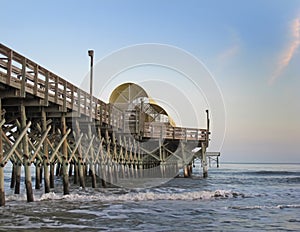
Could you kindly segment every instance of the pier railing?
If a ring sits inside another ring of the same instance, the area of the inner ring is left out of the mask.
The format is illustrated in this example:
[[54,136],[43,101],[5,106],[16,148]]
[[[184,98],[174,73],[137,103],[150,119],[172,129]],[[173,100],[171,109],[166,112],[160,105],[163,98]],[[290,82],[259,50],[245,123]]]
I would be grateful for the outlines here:
[[185,128],[179,127],[172,127],[170,124],[166,123],[157,123],[153,122],[149,123],[145,122],[144,133],[144,137],[155,138],[177,139],[192,140],[205,140],[207,135],[207,130],[205,129]]
[[25,98],[27,93],[37,97],[40,106],[47,106],[51,103],[58,105],[61,112],[71,112],[76,115],[84,115],[94,120],[107,125],[118,130],[130,133],[138,133],[143,132],[142,136],[146,137],[157,138],[196,140],[203,140],[207,139],[208,134],[206,129],[200,129],[173,127],[169,124],[159,122],[143,123],[143,128],[139,128],[138,118],[136,117],[134,122],[130,122],[125,112],[110,104],[108,104],[93,96],[91,98],[90,94],[29,59],[1,44],[0,45],[0,82],[13,88],[10,89],[5,92],[0,93],[1,97],[8,97],[12,96],[16,97]]

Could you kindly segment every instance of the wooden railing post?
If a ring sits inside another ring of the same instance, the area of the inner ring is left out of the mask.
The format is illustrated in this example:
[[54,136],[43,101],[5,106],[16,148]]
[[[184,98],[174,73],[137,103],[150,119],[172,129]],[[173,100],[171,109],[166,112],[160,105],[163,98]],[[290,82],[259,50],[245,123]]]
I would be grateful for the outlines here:
[[77,99],[78,111],[78,115],[82,114],[81,113],[81,90],[77,88],[76,87],[77,91]]
[[54,76],[54,80],[55,84],[54,82],[55,88],[55,92],[54,90],[55,96],[54,95],[55,103],[58,103],[58,84],[59,78],[56,76]]
[[84,113],[87,114],[87,95],[85,91],[84,94]]
[[23,58],[22,60],[22,64],[21,79],[22,77],[21,81],[21,85],[20,96],[21,97],[25,98],[26,96],[26,58]]
[[71,108],[73,112],[74,108],[75,100],[74,97],[75,99],[74,92],[74,86],[72,85],[70,86],[71,94]]
[[11,81],[12,65],[13,55],[13,51],[11,50],[9,50],[8,54],[7,69],[7,75],[6,84],[9,85],[10,85]]
[[38,67],[37,63],[34,67],[34,82],[33,93],[36,97],[37,94],[38,82]]
[[50,75],[48,70],[45,74],[45,79],[46,77],[45,81],[44,96],[44,106],[48,106],[49,102],[48,104],[49,96],[49,75]]
[[64,81],[64,85],[63,98],[63,112],[67,112],[67,83],[68,82]]

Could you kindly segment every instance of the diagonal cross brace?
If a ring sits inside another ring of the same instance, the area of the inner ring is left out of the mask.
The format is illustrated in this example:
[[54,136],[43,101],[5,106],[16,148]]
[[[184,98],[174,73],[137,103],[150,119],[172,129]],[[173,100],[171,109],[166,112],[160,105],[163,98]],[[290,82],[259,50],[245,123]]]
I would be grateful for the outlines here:
[[159,149],[160,148],[154,149],[154,150],[150,152],[145,149],[141,147],[139,148],[143,151],[157,160],[160,161],[160,158],[157,156],[151,153],[153,152]]
[[[5,141],[3,142],[5,142],[4,145],[5,145],[9,148],[11,148],[13,146],[12,143],[13,142],[13,143],[16,141],[11,141],[6,135],[5,132],[2,131],[2,135]],[[20,155],[20,152],[19,152],[17,147],[14,151],[14,152],[17,156],[20,161],[21,163],[22,161],[22,155]],[[10,159],[14,157],[12,156],[11,156]]]
[[15,142],[13,146],[12,146],[10,150],[2,162],[2,164],[3,166],[6,162],[7,164],[8,159],[10,159],[11,155],[12,155],[27,132],[27,131],[31,125],[31,121],[29,121],[25,128],[23,130],[18,138]]
[[51,128],[51,126],[49,126],[47,130],[46,130],[39,143],[30,161],[32,163],[35,158],[39,152],[43,144],[45,139],[46,139],[49,132]]
[[56,157],[60,160],[58,161],[61,161],[61,157],[60,157],[57,155],[58,151],[67,137],[71,131],[71,129],[68,129],[66,133],[63,137],[59,143],[57,147],[53,153],[50,159],[50,163],[53,162],[55,156],[58,156]]
[[74,157],[77,162],[77,158],[75,157],[75,153],[77,150],[81,142],[83,135],[83,134],[82,132],[76,144],[74,149],[73,150],[69,160],[67,161],[70,162],[73,157]]
[[88,154],[93,144],[94,138],[95,140],[95,135],[93,135],[88,147],[87,151],[86,152],[85,156],[83,160],[86,161]]

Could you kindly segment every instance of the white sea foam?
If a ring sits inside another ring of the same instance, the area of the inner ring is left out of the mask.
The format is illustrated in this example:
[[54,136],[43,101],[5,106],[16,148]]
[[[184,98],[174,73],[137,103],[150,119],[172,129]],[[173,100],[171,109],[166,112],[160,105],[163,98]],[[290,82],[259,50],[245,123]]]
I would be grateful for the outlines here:
[[86,195],[82,194],[74,194],[64,195],[56,193],[48,193],[36,198],[36,201],[53,200],[61,200],[61,199],[69,201],[97,201],[104,202],[127,201],[144,201],[167,200],[206,200],[222,198],[243,197],[243,194],[227,190],[218,190],[214,191],[202,191],[180,192],[171,193],[169,192],[155,192],[151,191],[143,192],[131,192],[124,194],[102,193],[98,193]]
[[267,209],[277,209],[294,208],[300,208],[300,205],[296,204],[294,205],[272,205],[274,206],[270,205],[260,205],[244,206],[235,206],[227,207],[227,210],[229,207],[229,209],[246,210],[251,210],[262,209],[260,210]]

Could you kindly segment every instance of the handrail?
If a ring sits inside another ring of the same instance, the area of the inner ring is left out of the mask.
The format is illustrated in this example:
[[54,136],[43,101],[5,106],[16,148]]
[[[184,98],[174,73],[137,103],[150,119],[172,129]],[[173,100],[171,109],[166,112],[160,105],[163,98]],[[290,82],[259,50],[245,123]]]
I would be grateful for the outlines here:
[[[0,43],[0,82],[20,90],[20,97],[26,97],[26,92],[44,100],[44,105],[47,106],[49,102],[62,106],[63,112],[67,112],[68,109],[90,117],[107,125],[127,133],[134,133],[139,134],[138,113],[136,113],[135,119],[135,125],[128,125],[136,129],[133,131],[126,129],[126,123],[131,123],[126,113],[114,106],[106,103],[95,97],[90,98],[90,94],[50,71]],[[204,129],[173,127],[168,123],[144,122],[143,127],[143,137],[176,139],[197,140],[204,140],[208,138],[208,131]],[[92,104],[89,103],[92,99]]]

